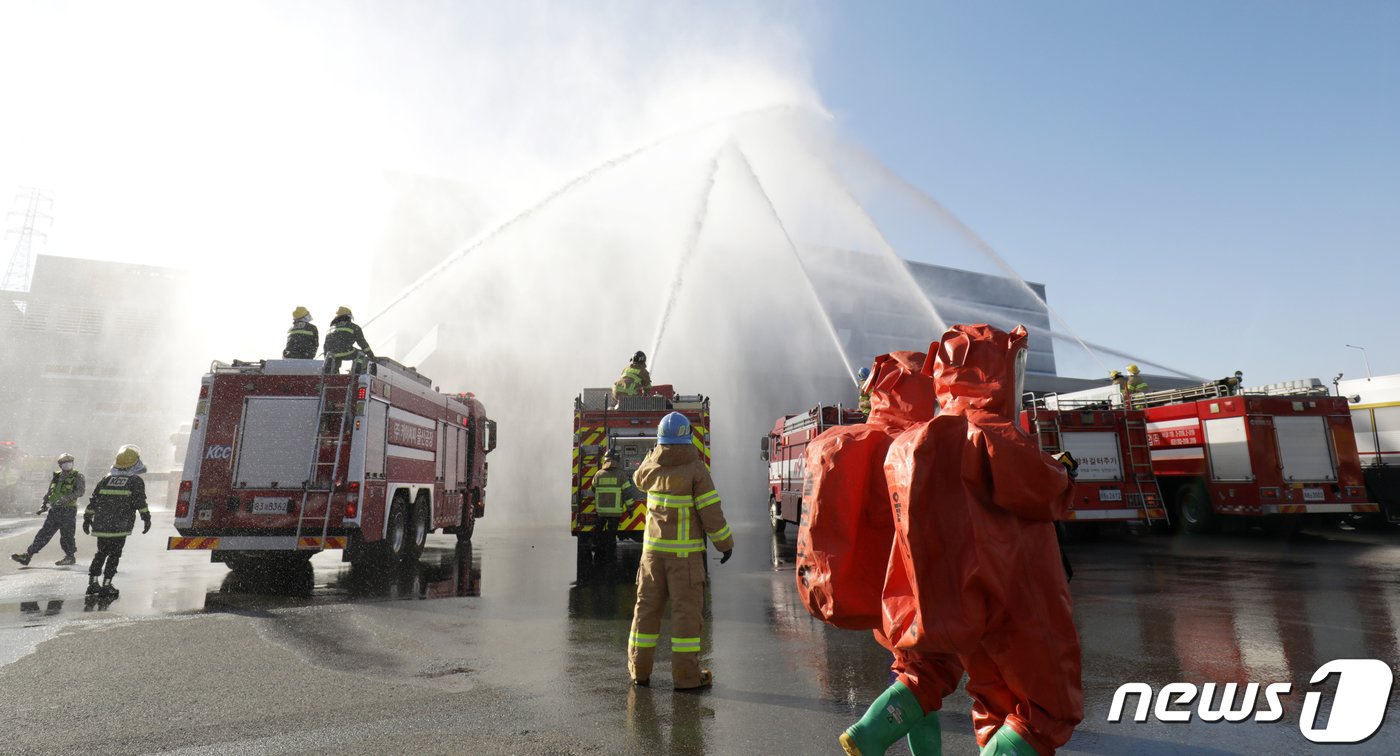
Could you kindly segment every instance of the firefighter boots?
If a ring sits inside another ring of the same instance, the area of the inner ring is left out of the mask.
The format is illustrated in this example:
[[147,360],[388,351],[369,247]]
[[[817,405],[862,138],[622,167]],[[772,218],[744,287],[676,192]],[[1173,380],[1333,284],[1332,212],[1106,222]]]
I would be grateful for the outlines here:
[[100,589],[97,576],[90,576],[89,583],[86,590],[86,594],[90,596],[96,595],[100,593]]
[[24,553],[12,554],[11,558],[15,561],[24,566],[26,566],[30,563],[31,555],[26,552]]
[[906,735],[925,718],[925,713],[911,691],[902,682],[896,682],[874,701],[860,721],[853,725],[840,735],[840,743],[849,756],[873,756],[884,753],[893,743]]
[[105,598],[117,598],[119,595],[119,590],[112,585],[111,578],[105,578],[98,592],[98,595]]
[[1038,756],[1036,749],[1011,727],[1003,725],[997,730],[993,736],[980,752],[980,756]]
[[70,566],[76,564],[76,558],[74,554],[67,554],[61,559],[55,562],[55,565],[60,566]]
[[912,756],[942,756],[941,745],[941,726],[939,712],[933,711],[927,713],[924,719],[911,729],[908,734],[907,739],[909,750]]

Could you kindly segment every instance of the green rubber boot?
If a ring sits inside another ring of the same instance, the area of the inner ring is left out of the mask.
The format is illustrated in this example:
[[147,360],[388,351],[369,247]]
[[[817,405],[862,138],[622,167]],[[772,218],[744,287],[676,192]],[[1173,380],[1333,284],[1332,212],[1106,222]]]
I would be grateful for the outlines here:
[[1036,749],[1026,741],[1011,727],[1002,726],[995,733],[991,739],[981,751],[979,756],[1038,756]]
[[907,738],[908,747],[912,756],[942,756],[941,743],[941,724],[938,710],[926,714],[924,719],[909,731]]
[[840,743],[849,756],[877,756],[884,753],[896,741],[907,734],[926,717],[922,708],[910,690],[902,683],[896,682],[875,700],[861,719],[840,735]]

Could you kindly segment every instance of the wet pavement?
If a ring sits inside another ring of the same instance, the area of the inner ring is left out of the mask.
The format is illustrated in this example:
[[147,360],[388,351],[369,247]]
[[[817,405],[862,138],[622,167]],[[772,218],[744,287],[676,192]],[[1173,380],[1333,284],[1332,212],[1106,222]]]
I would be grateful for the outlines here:
[[[0,715],[15,728],[0,751],[73,753],[276,753],[330,749],[360,753],[839,753],[835,738],[889,682],[888,656],[867,633],[831,629],[807,615],[793,585],[793,545],[755,526],[739,529],[735,561],[709,561],[712,579],[703,644],[718,683],[706,694],[674,693],[666,687],[667,653],[661,652],[653,689],[634,689],[626,682],[625,654],[639,551],[625,544],[604,558],[579,562],[567,531],[483,522],[469,547],[435,536],[420,563],[390,575],[353,569],[332,552],[281,574],[246,578],[196,552],[164,552],[170,515],[158,512],[152,533],[130,538],[117,583],[123,594],[114,602],[83,601],[92,541],[80,535],[79,566],[55,568],[56,542],[24,569],[5,558],[0,571]],[[1084,649],[1085,720],[1064,753],[1396,753],[1400,729],[1394,704],[1379,734],[1360,746],[1328,748],[1308,742],[1298,730],[1305,692],[1322,690],[1324,716],[1337,684],[1308,685],[1314,671],[1332,659],[1369,658],[1400,666],[1400,533],[1326,530],[1286,541],[1251,532],[1188,539],[1117,534],[1071,544],[1077,621]],[[1155,690],[1174,682],[1292,683],[1281,722],[1162,723],[1106,720],[1115,692],[1125,682],[1145,682]],[[945,753],[974,753],[967,698],[960,689],[944,703]],[[0,521],[0,554],[22,550],[41,520]]]

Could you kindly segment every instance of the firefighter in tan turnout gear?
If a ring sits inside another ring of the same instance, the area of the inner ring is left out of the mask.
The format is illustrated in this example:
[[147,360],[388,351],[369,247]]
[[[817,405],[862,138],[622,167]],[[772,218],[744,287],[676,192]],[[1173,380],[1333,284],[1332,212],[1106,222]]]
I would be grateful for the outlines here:
[[733,539],[720,507],[720,499],[709,472],[692,440],[690,421],[680,412],[671,412],[658,424],[658,444],[633,474],[634,485],[647,493],[647,511],[643,550],[638,575],[637,596],[629,644],[629,671],[635,685],[649,686],[662,616],[668,598],[671,602],[672,679],[676,690],[700,689],[712,685],[713,674],[699,665],[704,595],[706,536],[722,554],[721,565],[732,556]]

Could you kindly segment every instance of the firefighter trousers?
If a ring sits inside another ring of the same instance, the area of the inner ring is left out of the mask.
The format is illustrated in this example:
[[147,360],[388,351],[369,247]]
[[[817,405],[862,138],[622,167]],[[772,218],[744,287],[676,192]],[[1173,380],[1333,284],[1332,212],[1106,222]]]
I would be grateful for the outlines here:
[[49,508],[44,523],[26,552],[31,556],[35,555],[47,545],[56,533],[60,535],[60,545],[65,555],[75,555],[77,550],[75,538],[76,518],[76,506],[66,506]]
[[703,682],[699,659],[706,574],[703,552],[682,556],[647,550],[643,552],[638,572],[636,601],[629,645],[629,671],[633,680],[650,680],[662,618],[668,598],[671,604],[672,679],[675,688],[690,688],[700,686]]
[[127,536],[118,536],[114,537],[97,537],[97,550],[89,570],[89,575],[94,578],[100,575],[109,580],[115,576]]

